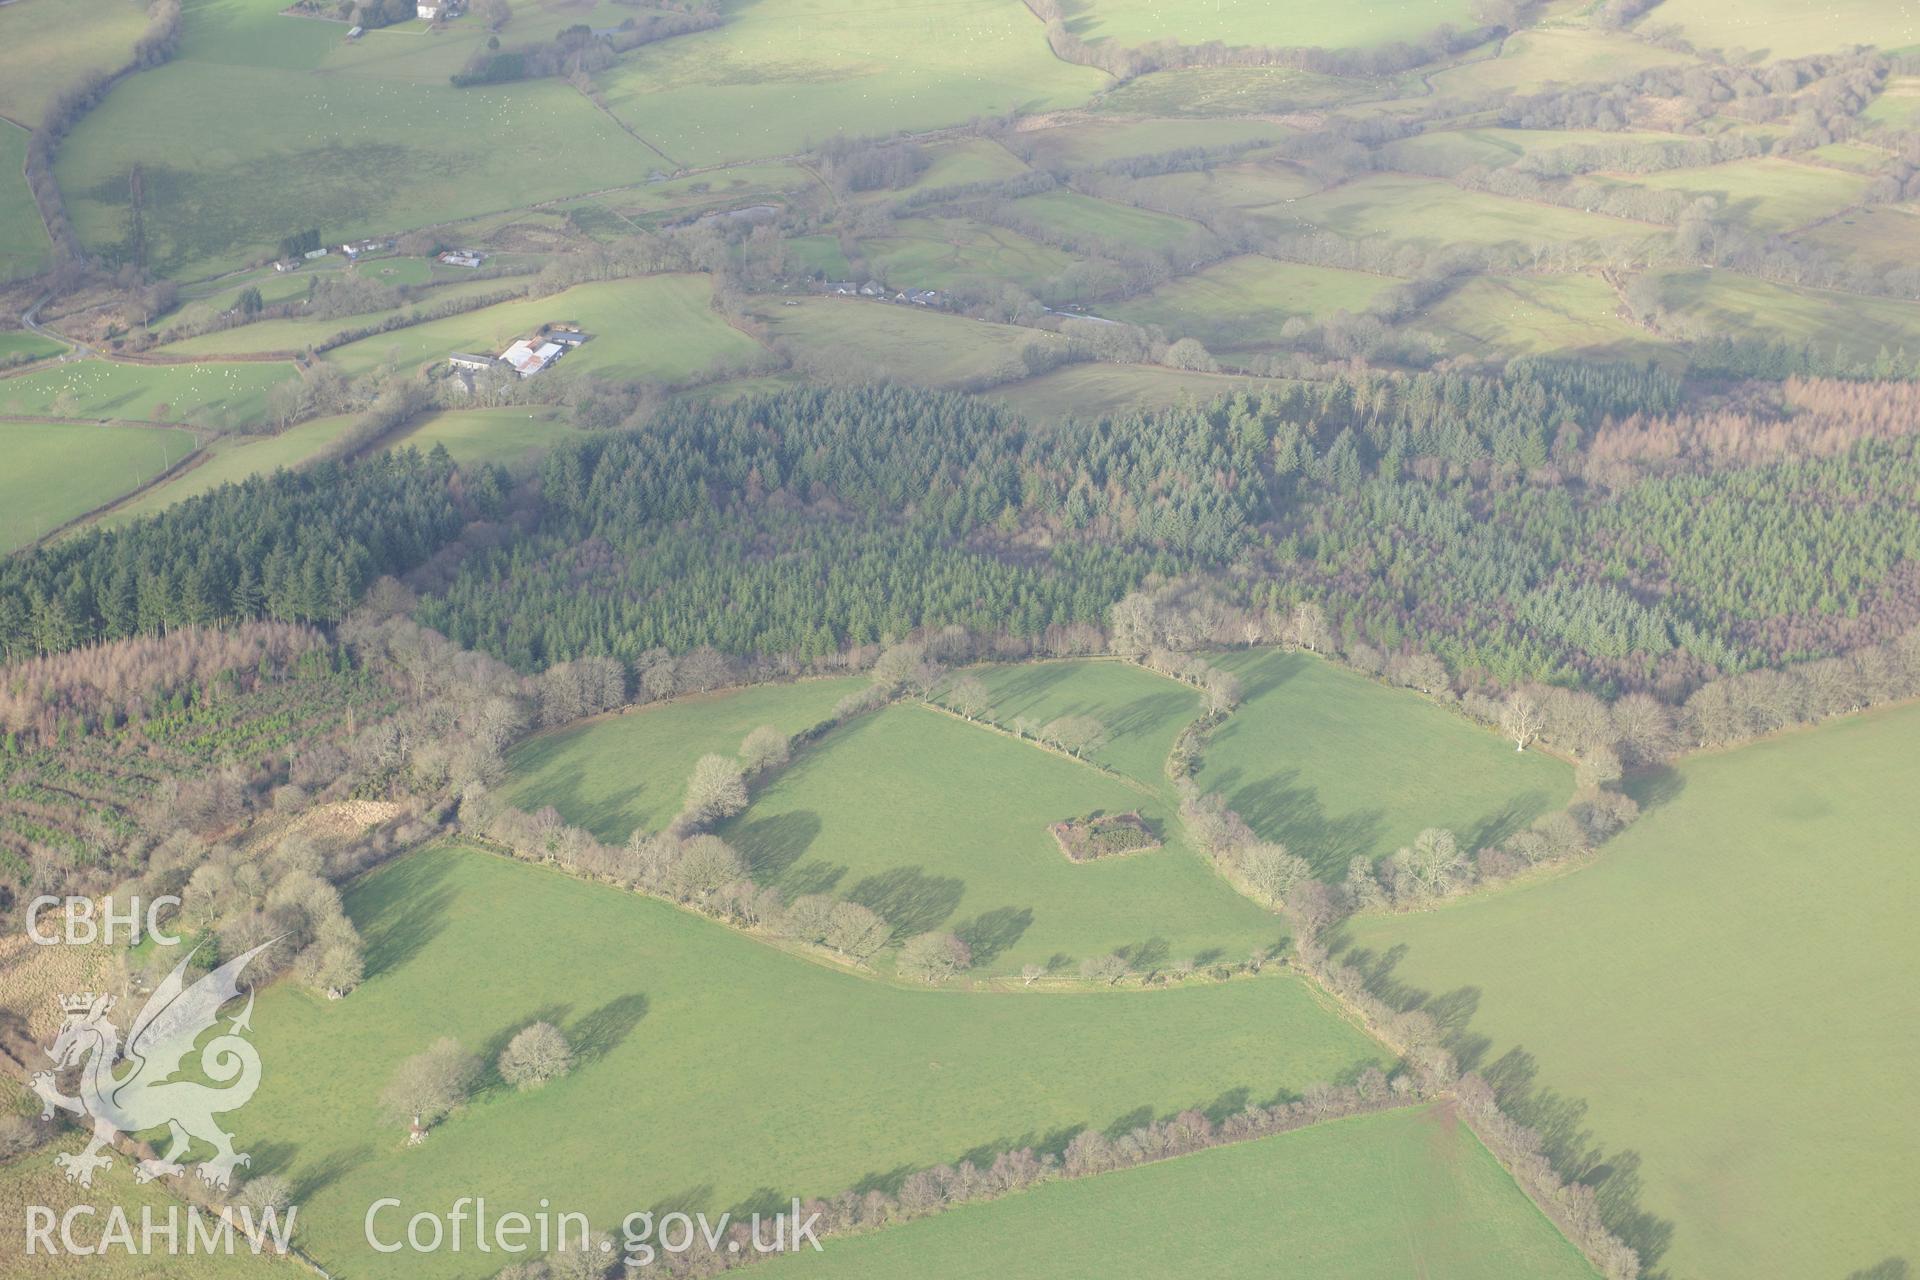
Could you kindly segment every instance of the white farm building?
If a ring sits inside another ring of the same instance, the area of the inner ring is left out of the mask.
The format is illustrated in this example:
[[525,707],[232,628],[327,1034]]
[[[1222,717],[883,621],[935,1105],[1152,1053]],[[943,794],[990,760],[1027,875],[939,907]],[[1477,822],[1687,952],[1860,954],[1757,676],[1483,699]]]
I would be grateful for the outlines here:
[[513,368],[522,377],[528,377],[543,371],[568,348],[558,343],[543,340],[537,346],[531,341],[523,339],[517,341],[501,353],[500,360]]

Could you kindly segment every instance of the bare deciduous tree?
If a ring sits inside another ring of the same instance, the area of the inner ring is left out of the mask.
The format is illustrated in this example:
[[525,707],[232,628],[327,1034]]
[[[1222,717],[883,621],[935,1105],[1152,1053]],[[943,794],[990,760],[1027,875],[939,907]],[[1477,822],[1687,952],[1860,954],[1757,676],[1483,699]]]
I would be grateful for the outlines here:
[[1250,885],[1270,902],[1283,902],[1295,884],[1311,873],[1305,860],[1291,854],[1285,845],[1277,843],[1255,843],[1242,848],[1238,856],[1240,871]]
[[976,676],[966,675],[957,680],[948,695],[948,701],[953,710],[970,720],[978,720],[990,713],[992,706],[991,695],[985,683]]
[[549,1022],[538,1021],[523,1029],[511,1039],[499,1058],[498,1067],[502,1079],[522,1091],[534,1090],[568,1074],[573,1066],[573,1052],[563,1033]]
[[1081,977],[1091,980],[1103,981],[1109,985],[1114,985],[1129,972],[1129,966],[1125,959],[1116,952],[1089,958],[1081,964]]
[[739,812],[747,806],[747,796],[741,765],[736,761],[717,754],[707,754],[696,763],[687,785],[682,821],[688,828],[697,828]]
[[790,756],[790,747],[787,735],[773,727],[763,725],[751,731],[742,742],[739,755],[748,773],[757,773],[765,769],[786,764]]
[[464,1101],[476,1071],[476,1061],[453,1038],[441,1038],[424,1052],[404,1060],[398,1067],[392,1080],[380,1096],[380,1109],[386,1118],[397,1123],[414,1122],[428,1127]]
[[903,976],[932,985],[938,985],[961,973],[971,962],[971,953],[965,942],[954,934],[942,932],[929,932],[911,939],[902,947],[897,964],[898,972]]
[[1524,751],[1527,745],[1539,735],[1543,722],[1542,708],[1537,698],[1527,690],[1517,690],[1506,699],[1501,712],[1501,728],[1503,733],[1516,742],[1516,751]]

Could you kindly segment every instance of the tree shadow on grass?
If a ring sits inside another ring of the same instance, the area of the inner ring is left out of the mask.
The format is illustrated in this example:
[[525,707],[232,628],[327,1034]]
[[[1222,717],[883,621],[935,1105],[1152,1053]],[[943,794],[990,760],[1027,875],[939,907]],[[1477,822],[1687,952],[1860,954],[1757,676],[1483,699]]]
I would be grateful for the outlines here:
[[1685,776],[1679,771],[1669,766],[1658,767],[1636,772],[1624,780],[1624,790],[1638,804],[1643,812],[1662,807],[1677,799],[1685,789]]
[[987,965],[1000,956],[1020,939],[1031,925],[1034,915],[1030,908],[1016,908],[1009,906],[985,912],[956,926],[953,931],[969,949],[974,967]]
[[1171,951],[1170,943],[1166,938],[1156,936],[1137,943],[1128,944],[1117,949],[1116,954],[1126,961],[1130,969],[1138,973],[1149,973],[1166,964],[1170,957]]
[[747,861],[749,873],[758,884],[769,884],[778,880],[800,859],[819,836],[823,824],[817,812],[809,810],[796,810],[754,820],[742,820],[731,825],[725,833],[727,838]]
[[651,1214],[654,1223],[671,1213],[698,1214],[711,1207],[714,1190],[713,1184],[701,1184],[667,1196],[644,1208],[641,1212]]
[[1367,991],[1399,1012],[1425,1011],[1440,1029],[1440,1039],[1463,1071],[1477,1071],[1492,1089],[1504,1114],[1540,1135],[1542,1152],[1562,1178],[1593,1188],[1602,1222],[1641,1257],[1644,1280],[1668,1280],[1655,1264],[1670,1248],[1675,1225],[1641,1208],[1640,1154],[1630,1149],[1607,1152],[1584,1125],[1588,1104],[1539,1084],[1535,1059],[1519,1045],[1487,1064],[1493,1041],[1470,1028],[1480,1004],[1481,989],[1470,986],[1441,994],[1429,993],[1394,976],[1409,949],[1404,944],[1381,952],[1352,947],[1344,934],[1331,939],[1330,952],[1361,973]]
[[1073,674],[1073,670],[1067,663],[1038,663],[1023,670],[1016,676],[998,685],[993,691],[995,707],[994,719],[1002,719],[1025,714],[1032,703],[1042,698],[1052,687]]
[[1146,732],[1180,718],[1190,718],[1189,709],[1196,695],[1181,689],[1171,688],[1138,698],[1108,712],[1103,718],[1099,709],[1090,709],[1088,713],[1102,718],[1111,736],[1116,738]]
[[1461,849],[1475,851],[1497,845],[1530,823],[1547,809],[1549,799],[1544,792],[1531,791],[1511,798],[1498,810],[1479,819],[1471,826],[1459,833]]
[[831,892],[849,870],[845,865],[816,860],[796,867],[783,878],[779,886],[789,901],[803,896]]
[[1904,1257],[1891,1256],[1870,1267],[1855,1270],[1848,1275],[1847,1280],[1908,1280],[1910,1273],[1909,1263]]
[[637,826],[647,824],[640,802],[649,789],[640,783],[615,790],[586,792],[582,775],[575,773],[569,777],[520,796],[520,807],[532,810],[551,805],[571,825],[583,828],[610,843],[623,842]]
[[651,1004],[644,993],[635,992],[617,997],[584,1015],[572,1025],[562,1025],[578,1063],[584,1064],[606,1056],[621,1044],[647,1015]]
[[370,980],[402,967],[436,937],[444,926],[446,912],[457,894],[444,882],[452,871],[450,859],[438,857],[412,857],[401,860],[382,872],[376,882],[383,898],[371,912],[358,913],[355,922],[364,943],[365,978]]
[[1228,803],[1261,837],[1285,844],[1291,852],[1307,860],[1317,878],[1328,880],[1340,879],[1355,856],[1375,857],[1385,832],[1385,809],[1369,808],[1337,818],[1328,817],[1314,788],[1296,785],[1300,771],[1289,770],[1252,782],[1232,793]]
[[1237,1087],[1226,1090],[1210,1103],[1199,1109],[1205,1114],[1211,1123],[1218,1125],[1234,1115],[1246,1110],[1252,1102],[1252,1090],[1246,1087]]
[[1234,671],[1241,681],[1243,706],[1261,698],[1302,673],[1306,663],[1314,660],[1300,653],[1281,650],[1271,650],[1255,661],[1234,667]]
[[758,1188],[725,1210],[732,1221],[747,1222],[757,1215],[764,1221],[770,1221],[777,1216],[791,1213],[794,1196],[773,1187],[765,1186]]
[[890,925],[896,938],[909,937],[935,929],[954,912],[965,893],[965,883],[958,878],[927,875],[921,867],[914,866],[898,868],[861,879],[844,897],[871,909]]
[[[292,1202],[297,1204],[311,1200],[346,1174],[374,1159],[375,1151],[371,1145],[362,1144],[348,1149],[336,1151],[312,1166],[299,1170],[289,1177]],[[401,1140],[402,1130],[396,1126],[393,1131],[396,1144]]]

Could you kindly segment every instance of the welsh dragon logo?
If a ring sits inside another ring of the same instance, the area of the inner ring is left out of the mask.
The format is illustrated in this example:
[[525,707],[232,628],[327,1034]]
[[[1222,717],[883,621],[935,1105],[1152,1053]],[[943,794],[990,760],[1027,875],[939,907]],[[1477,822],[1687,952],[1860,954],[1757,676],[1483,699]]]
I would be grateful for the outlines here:
[[[181,1160],[196,1139],[214,1148],[215,1156],[198,1164],[197,1175],[212,1188],[228,1189],[236,1166],[250,1164],[250,1156],[234,1151],[232,1138],[213,1117],[243,1106],[258,1089],[262,1069],[256,1049],[241,1035],[250,1029],[253,994],[224,1030],[198,1049],[199,1074],[215,1084],[176,1078],[202,1035],[220,1021],[220,1009],[240,995],[239,974],[270,942],[238,956],[189,985],[184,978],[191,953],[159,984],[129,1027],[123,1048],[118,1030],[107,1016],[115,1001],[111,995],[80,995],[61,999],[67,1015],[50,1052],[55,1068],[35,1074],[30,1085],[43,1102],[42,1119],[51,1119],[56,1108],[92,1119],[92,1139],[83,1151],[55,1156],[69,1181],[90,1188],[94,1172],[113,1163],[106,1151],[117,1133],[139,1133],[167,1127],[170,1142],[163,1155],[137,1162],[136,1177],[141,1183],[185,1171]],[[79,1097],[61,1094],[54,1074],[79,1066]]]

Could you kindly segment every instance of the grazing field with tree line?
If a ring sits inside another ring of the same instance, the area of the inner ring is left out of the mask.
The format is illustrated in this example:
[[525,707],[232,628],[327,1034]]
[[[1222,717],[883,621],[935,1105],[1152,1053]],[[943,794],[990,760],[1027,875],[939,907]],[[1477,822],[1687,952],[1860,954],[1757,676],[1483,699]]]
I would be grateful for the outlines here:
[[1634,1178],[1657,1248],[1641,1252],[1679,1275],[1871,1273],[1887,1259],[1914,1255],[1913,1179],[1898,1118],[1916,1103],[1904,1065],[1916,1047],[1912,1026],[1884,1011],[1900,1001],[1916,959],[1901,907],[1915,888],[1901,833],[1914,821],[1912,791],[1901,782],[1920,722],[1912,707],[1887,710],[1687,762],[1646,784],[1649,812],[1592,867],[1420,916],[1367,921],[1353,926],[1349,961],[1372,973],[1385,999],[1431,1007],[1459,1053],[1514,1102],[1513,1112],[1549,1133],[1557,1158]]
[[[1393,1275],[1410,1264],[1431,1277],[1588,1277],[1591,1269],[1530,1206],[1518,1199],[1507,1176],[1454,1116],[1439,1108],[1340,1120],[1313,1129],[1110,1175],[1111,1181],[1076,1181],[847,1241],[827,1257],[775,1262],[769,1276],[901,1277],[950,1276],[981,1267],[998,1276],[1096,1280],[1128,1266],[1223,1280],[1269,1265],[1275,1257],[1322,1275]],[[1168,1232],[1162,1224],[1173,1214],[1192,1230],[1193,1239]],[[1265,1225],[1262,1231],[1247,1231],[1248,1215]]]
[[[666,907],[468,850],[447,847],[416,854],[377,874],[346,898],[367,947],[367,985],[338,1007],[290,990],[268,995],[258,1012],[263,1060],[358,1064],[324,1078],[282,1069],[250,1108],[262,1127],[241,1137],[280,1151],[275,1172],[306,1184],[303,1243],[330,1266],[400,1275],[366,1248],[360,1218],[371,1196],[400,1195],[411,1203],[484,1193],[502,1210],[545,1196],[575,1204],[603,1229],[633,1210],[669,1204],[710,1210],[840,1193],[868,1179],[970,1157],[985,1165],[1007,1149],[1064,1147],[1077,1132],[1199,1106],[1224,1114],[1333,1077],[1351,1077],[1377,1058],[1374,1046],[1287,975],[1162,993],[993,996],[895,990],[782,955]],[[417,1153],[401,1150],[405,1126],[382,1122],[374,1103],[400,1061],[448,1035],[484,1058],[536,1019],[559,1025],[581,1057],[568,1077],[532,1094],[486,1086]],[[1147,1037],[1212,1046],[1170,1075],[1165,1060],[1136,1051]],[[463,1275],[458,1257],[408,1259],[405,1275]],[[551,940],[570,936],[602,959],[590,967]],[[815,1080],[818,1088],[767,1091],[770,1078]],[[551,1167],[509,1157],[532,1148],[550,1153]]]

